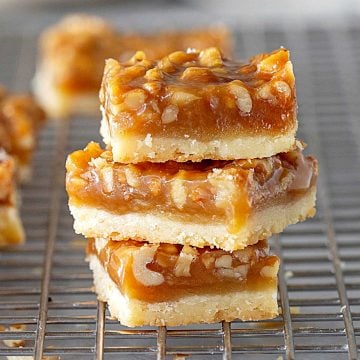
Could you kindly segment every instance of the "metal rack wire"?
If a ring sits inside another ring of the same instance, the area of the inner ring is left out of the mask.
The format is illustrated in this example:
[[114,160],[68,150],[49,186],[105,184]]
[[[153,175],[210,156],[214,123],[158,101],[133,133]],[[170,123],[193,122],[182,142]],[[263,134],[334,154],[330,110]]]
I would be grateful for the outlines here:
[[[90,139],[99,140],[98,130],[99,122],[95,119],[73,119],[69,122],[51,123],[43,132],[34,164],[34,180],[22,189],[22,214],[27,234],[27,243],[21,248],[0,253],[0,326],[7,328],[13,324],[24,324],[22,331],[0,331],[0,340],[23,340],[22,347],[11,348],[0,344],[0,357],[27,355],[40,359],[43,355],[69,359],[145,359],[156,358],[232,359],[356,359],[359,354],[360,316],[360,130],[358,96],[360,92],[360,27],[354,25],[348,28],[330,30],[324,27],[307,27],[289,30],[279,26],[237,31],[237,48],[242,57],[264,50],[270,50],[284,44],[291,49],[296,71],[299,103],[299,137],[310,143],[310,151],[318,157],[320,164],[318,212],[314,219],[291,227],[282,234],[272,239],[272,248],[282,259],[279,281],[279,304],[283,314],[275,320],[255,323],[239,322],[171,328],[154,328],[128,329],[110,319],[105,304],[97,302],[92,290],[92,277],[84,260],[84,240],[73,233],[64,186],[64,161],[66,154],[85,145]],[[11,87],[19,90],[26,88],[32,76],[35,54],[35,37],[24,36],[0,35],[1,62],[0,79]]]

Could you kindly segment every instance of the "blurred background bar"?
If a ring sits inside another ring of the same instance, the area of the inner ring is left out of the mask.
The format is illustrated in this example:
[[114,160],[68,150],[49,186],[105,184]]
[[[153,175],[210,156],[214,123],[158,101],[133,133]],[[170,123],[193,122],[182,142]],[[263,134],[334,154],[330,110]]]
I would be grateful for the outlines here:
[[341,26],[350,21],[356,21],[356,17],[360,15],[360,2],[356,0],[325,0],[315,1],[309,0],[297,1],[275,0],[225,0],[221,1],[213,0],[184,0],[166,1],[162,0],[146,1],[127,1],[53,0],[46,1],[38,0],[0,0],[0,32],[17,31],[39,31],[44,26],[49,25],[68,12],[85,12],[105,16],[118,24],[120,28],[126,29],[130,26],[135,29],[154,29],[165,26],[182,27],[206,24],[210,22],[220,21],[238,27],[250,26],[254,27],[266,24],[300,26],[309,22],[331,26],[335,24]]

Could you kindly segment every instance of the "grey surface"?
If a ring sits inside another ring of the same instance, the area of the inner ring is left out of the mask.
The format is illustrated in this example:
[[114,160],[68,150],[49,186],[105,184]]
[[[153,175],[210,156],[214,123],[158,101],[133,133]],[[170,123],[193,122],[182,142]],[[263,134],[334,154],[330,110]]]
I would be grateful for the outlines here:
[[[232,359],[274,359],[278,357],[302,359],[349,359],[348,347],[360,334],[360,175],[359,167],[360,125],[359,119],[360,51],[358,18],[343,12],[330,24],[327,17],[314,23],[309,19],[288,24],[284,21],[269,21],[265,24],[252,19],[251,24],[236,21],[240,14],[223,9],[218,17],[211,8],[206,12],[191,9],[182,2],[175,3],[157,2],[157,8],[147,11],[135,11],[129,4],[120,9],[113,5],[100,9],[99,13],[107,14],[122,29],[164,28],[171,25],[179,27],[207,23],[215,18],[231,25],[235,31],[237,55],[243,57],[262,51],[268,51],[283,45],[291,49],[297,80],[299,108],[299,137],[309,143],[308,152],[314,153],[320,160],[320,178],[317,216],[312,220],[291,227],[278,238],[272,239],[272,249],[282,257],[283,267],[280,278],[282,300],[287,328],[282,317],[269,322],[257,323],[232,322],[231,327]],[[42,135],[34,166],[34,178],[31,184],[24,186],[22,212],[28,238],[26,244],[18,250],[0,253],[0,324],[27,323],[27,332],[0,334],[0,338],[27,338],[26,347],[22,349],[10,349],[0,345],[0,358],[10,355],[32,354],[35,348],[35,339],[41,335],[38,326],[40,302],[45,259],[50,270],[49,300],[41,305],[45,323],[44,354],[61,354],[61,359],[93,358],[102,333],[96,331],[98,315],[96,299],[91,290],[91,275],[84,260],[83,240],[73,234],[71,217],[68,212],[66,195],[62,187],[64,158],[63,154],[84,147],[89,140],[99,140],[98,119],[72,119],[70,123],[49,124]],[[106,359],[154,359],[159,341],[166,335],[166,350],[169,360],[177,353],[191,354],[192,359],[223,358],[224,342],[229,345],[228,327],[220,324],[173,328],[158,333],[157,328],[127,329],[108,319],[106,312],[104,351]],[[8,10],[0,13],[0,80],[11,88],[20,91],[28,89],[34,71],[36,52],[36,37],[39,30],[69,8],[59,10],[39,8]],[[48,256],[52,249],[45,245],[54,245],[53,258]]]

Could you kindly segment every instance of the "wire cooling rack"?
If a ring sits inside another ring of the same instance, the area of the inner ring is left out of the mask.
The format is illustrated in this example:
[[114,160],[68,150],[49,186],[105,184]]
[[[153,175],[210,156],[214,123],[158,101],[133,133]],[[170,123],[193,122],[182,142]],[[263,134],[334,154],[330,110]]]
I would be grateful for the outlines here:
[[[330,30],[324,27],[307,27],[290,30],[279,26],[236,32],[238,55],[244,57],[264,50],[268,51],[283,45],[291,49],[296,72],[299,104],[299,137],[310,144],[309,151],[318,157],[320,166],[317,216],[312,220],[290,227],[282,234],[271,239],[272,251],[281,256],[282,264],[279,276],[279,304],[282,315],[272,321],[256,322],[238,322],[170,328],[126,328],[111,320],[105,304],[98,302],[92,291],[92,277],[84,258],[84,240],[73,232],[64,189],[64,162],[66,154],[76,149],[83,148],[90,139],[100,140],[98,135],[99,119],[72,119],[68,122],[50,123],[42,134],[34,163],[34,180],[22,189],[22,215],[27,235],[27,242],[23,247],[0,253],[0,326],[11,331],[0,331],[0,340],[19,340],[22,347],[8,347],[4,344],[0,344],[0,357],[27,355],[40,359],[44,356],[66,359],[216,359],[356,359],[359,353],[360,319],[360,124],[359,120],[360,68],[360,27],[356,25],[347,28]],[[0,34],[0,80],[16,90],[26,89],[34,71],[36,36]],[[9,326],[22,323],[22,329],[16,332]]]

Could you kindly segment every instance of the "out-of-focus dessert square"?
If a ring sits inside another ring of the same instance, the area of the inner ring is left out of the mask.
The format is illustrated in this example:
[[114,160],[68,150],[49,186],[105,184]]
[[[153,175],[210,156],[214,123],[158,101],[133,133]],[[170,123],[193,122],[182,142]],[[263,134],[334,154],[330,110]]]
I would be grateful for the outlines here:
[[108,58],[127,59],[139,50],[144,50],[151,59],[158,59],[173,51],[191,48],[205,48],[211,46],[218,46],[227,54],[231,53],[232,44],[229,31],[223,26],[211,26],[200,29],[193,29],[173,31],[165,31],[146,35],[132,32],[120,32],[104,19],[93,16],[77,14],[67,16],[59,22],[45,30],[39,39],[39,48],[38,63],[34,83],[34,90],[39,101],[49,114],[54,117],[65,117],[72,114],[80,114],[91,115],[99,112],[98,92],[101,84],[105,60]]

